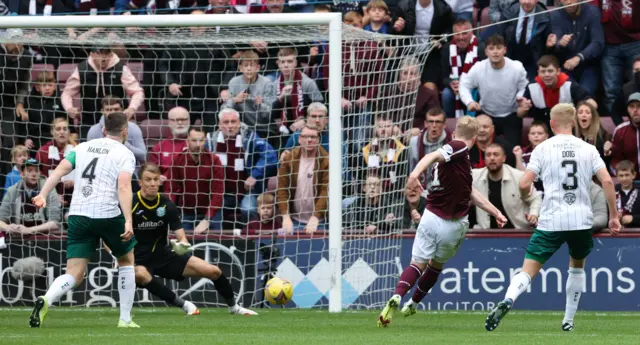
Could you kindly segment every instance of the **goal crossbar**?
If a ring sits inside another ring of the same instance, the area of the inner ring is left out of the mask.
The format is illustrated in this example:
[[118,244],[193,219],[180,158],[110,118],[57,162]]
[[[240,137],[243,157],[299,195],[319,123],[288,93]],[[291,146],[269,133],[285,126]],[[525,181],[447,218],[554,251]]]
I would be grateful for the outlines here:
[[[5,16],[0,22],[0,29],[35,29],[104,27],[112,28],[141,27],[186,27],[201,26],[205,27],[257,25],[268,26],[299,25],[328,25],[329,63],[330,75],[328,87],[329,91],[329,160],[331,168],[329,172],[329,214],[334,216],[329,217],[329,262],[331,268],[329,298],[329,312],[340,312],[342,308],[341,278],[342,274],[342,216],[342,169],[335,168],[342,165],[342,110],[341,106],[342,94],[342,19],[340,13],[297,13],[293,14],[216,14],[194,15],[146,16],[42,16],[35,18],[31,16]],[[0,33],[0,43],[5,39]]]

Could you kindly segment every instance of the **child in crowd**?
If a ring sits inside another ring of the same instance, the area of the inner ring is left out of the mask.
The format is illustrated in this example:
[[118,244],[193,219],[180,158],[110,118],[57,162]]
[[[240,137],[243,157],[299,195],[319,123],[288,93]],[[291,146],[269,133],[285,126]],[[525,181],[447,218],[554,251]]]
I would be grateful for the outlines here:
[[397,217],[393,211],[402,212],[401,208],[397,206],[398,200],[397,198],[390,197],[389,193],[383,193],[382,182],[379,176],[374,173],[370,173],[366,179],[364,187],[364,195],[356,199],[349,207],[343,216],[343,225],[357,231],[363,231],[367,234],[374,234],[387,233],[393,230],[397,230],[401,224],[402,217],[399,213]]
[[369,24],[365,25],[364,28],[365,31],[373,32],[383,34],[388,34],[390,33],[388,21],[389,17],[389,9],[386,3],[382,0],[371,0],[366,7],[368,15],[370,20]]
[[616,187],[616,191],[618,214],[621,216],[620,221],[623,226],[636,227],[640,227],[640,200],[638,197],[640,190],[636,187],[635,187],[633,182],[636,176],[636,168],[632,162],[627,160],[622,160],[616,166],[616,177],[619,183]]
[[29,149],[24,145],[17,145],[12,148],[11,153],[13,167],[11,171],[7,174],[5,182],[4,191],[5,195],[8,188],[18,183],[22,179],[21,176],[22,167],[24,163],[29,157]]
[[246,226],[243,231],[243,235],[256,235],[263,231],[274,231],[282,228],[281,222],[275,218],[275,198],[273,194],[269,193],[263,193],[257,197],[257,210],[259,219],[251,221]]
[[26,126],[26,137],[28,138],[25,143],[28,148],[37,150],[45,143],[52,140],[49,128],[52,121],[58,117],[68,118],[61,102],[61,98],[58,94],[54,71],[41,71],[36,76],[33,90],[27,100],[25,106],[28,112],[29,117]]

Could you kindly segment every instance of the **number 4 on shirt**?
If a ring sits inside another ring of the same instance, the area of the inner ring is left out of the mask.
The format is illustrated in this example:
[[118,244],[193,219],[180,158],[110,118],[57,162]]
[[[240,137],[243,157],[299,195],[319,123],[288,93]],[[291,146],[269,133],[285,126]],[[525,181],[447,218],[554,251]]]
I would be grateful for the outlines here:
[[96,176],[95,175],[95,169],[97,164],[98,158],[96,157],[91,160],[91,161],[86,167],[82,173],[81,177],[87,179],[88,179],[89,184],[93,184],[92,183]]

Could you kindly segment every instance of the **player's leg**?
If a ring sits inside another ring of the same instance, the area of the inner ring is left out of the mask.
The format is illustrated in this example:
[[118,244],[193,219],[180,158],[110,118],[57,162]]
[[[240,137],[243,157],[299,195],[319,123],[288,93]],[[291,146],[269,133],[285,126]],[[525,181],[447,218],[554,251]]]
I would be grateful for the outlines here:
[[563,232],[559,231],[554,232],[542,231],[535,229],[527,248],[524,262],[521,271],[512,277],[504,299],[497,304],[495,308],[490,311],[485,321],[485,326],[486,330],[491,331],[498,327],[502,319],[508,313],[519,296],[527,290],[532,280],[538,273],[548,259],[561,247],[564,242],[564,237]]
[[120,316],[118,324],[118,328],[140,328],[131,318],[131,312],[135,296],[136,281],[135,280],[134,257],[133,249],[136,243],[135,237],[125,242],[120,236],[124,233],[124,217],[116,217],[105,219],[94,219],[90,221],[92,230],[97,233],[111,250],[113,256],[117,258],[118,264],[118,288],[120,303]]
[[566,238],[569,249],[570,259],[568,274],[566,285],[566,301],[565,314],[562,323],[562,331],[573,331],[574,327],[574,317],[577,311],[582,291],[586,277],[584,269],[587,257],[590,253],[593,247],[592,230],[582,230],[580,231],[574,231],[566,232]]
[[255,312],[237,305],[232,286],[227,278],[220,269],[220,268],[205,261],[195,256],[191,256],[188,261],[184,269],[183,276],[188,277],[202,277],[207,278],[213,281],[215,287],[218,292],[223,298],[229,307],[229,311],[233,314],[246,315],[257,315],[257,313]]
[[160,280],[152,275],[144,265],[135,265],[135,271],[136,283],[138,287],[144,288],[150,292],[153,295],[161,299],[167,303],[182,309],[189,315],[199,315],[199,310],[194,304],[181,298],[165,285],[160,282]]
[[435,253],[436,249],[435,233],[433,231],[437,225],[435,221],[435,215],[427,210],[425,210],[417,229],[412,249],[412,259],[410,265],[404,269],[394,291],[394,295],[391,297],[378,317],[377,323],[379,327],[386,327],[391,321],[396,310],[400,305],[402,297],[414,286],[416,282],[422,275],[429,262]]
[[98,239],[86,226],[86,217],[70,216],[68,221],[69,226],[67,234],[67,264],[66,273],[56,278],[47,291],[45,295],[38,297],[30,317],[29,323],[30,327],[40,327],[45,319],[49,307],[69,291],[82,282],[88,261],[95,250]]

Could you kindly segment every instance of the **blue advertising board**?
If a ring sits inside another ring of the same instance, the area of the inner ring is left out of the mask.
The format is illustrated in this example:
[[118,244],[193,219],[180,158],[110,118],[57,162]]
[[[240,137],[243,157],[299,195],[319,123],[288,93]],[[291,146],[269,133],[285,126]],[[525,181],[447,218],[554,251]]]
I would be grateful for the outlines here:
[[[501,300],[509,284],[510,277],[519,271],[523,261],[528,239],[524,238],[468,238],[460,248],[459,252],[446,266],[437,284],[423,301],[421,308],[432,310],[486,310],[492,308],[495,302]],[[347,308],[381,308],[391,295],[401,271],[411,260],[412,238],[350,239],[344,242],[342,286],[343,306]],[[640,311],[640,300],[636,284],[640,267],[640,238],[624,238],[596,237],[592,252],[587,261],[586,273],[587,277],[580,305],[581,310],[616,311]],[[294,288],[293,306],[307,308],[327,305],[330,272],[327,239],[299,239],[275,244],[280,250],[283,258],[278,264],[278,275],[292,281]],[[565,300],[564,290],[566,281],[569,257],[565,246],[547,262],[543,271],[534,279],[529,292],[519,298],[517,308],[525,310],[564,310]]]

